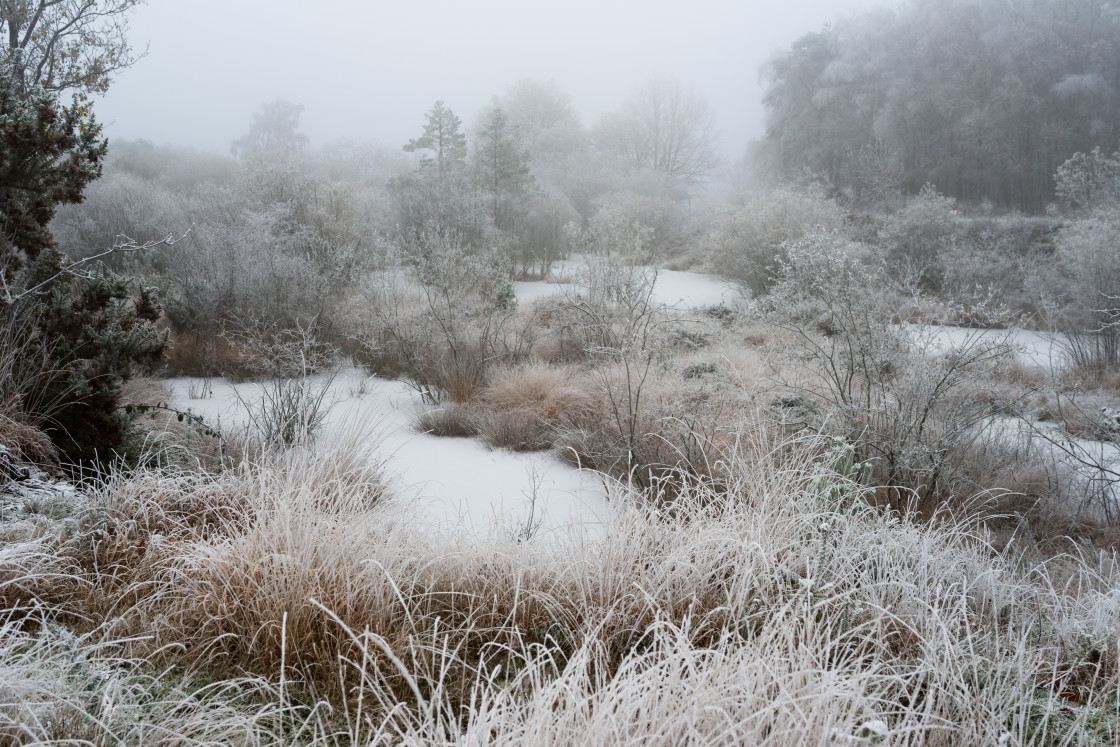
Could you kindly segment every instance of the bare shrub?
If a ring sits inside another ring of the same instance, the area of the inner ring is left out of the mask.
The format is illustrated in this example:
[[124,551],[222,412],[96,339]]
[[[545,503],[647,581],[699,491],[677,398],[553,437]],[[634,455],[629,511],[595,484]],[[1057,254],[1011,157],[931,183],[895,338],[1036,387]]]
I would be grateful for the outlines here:
[[859,459],[875,465],[877,481],[891,490],[893,506],[902,508],[911,492],[922,499],[936,501],[946,497],[946,486],[954,483],[958,462],[982,437],[982,425],[990,415],[991,403],[979,394],[991,370],[1010,362],[1012,350],[1006,340],[972,332],[957,346],[941,353],[935,333],[919,325],[897,324],[893,318],[896,306],[885,291],[890,286],[883,274],[869,272],[852,249],[835,235],[814,235],[788,246],[782,281],[767,301],[769,318],[792,333],[786,356],[790,357],[781,380],[815,404],[819,428],[836,429],[857,446]]
[[740,282],[754,297],[761,297],[768,292],[777,276],[784,253],[783,244],[815,231],[830,231],[840,228],[843,216],[838,206],[829,200],[816,188],[801,190],[784,187],[765,192],[750,192],[739,196],[735,202],[720,213],[704,241],[713,269],[720,274]]
[[530,320],[516,313],[516,303],[509,281],[508,261],[498,253],[477,255],[454,243],[433,239],[427,246],[430,254],[412,259],[410,268],[391,270],[374,279],[365,291],[372,317],[367,320],[363,336],[368,351],[364,358],[375,371],[405,378],[427,402],[435,404],[446,400],[461,402],[472,399],[485,382],[487,368],[492,364],[514,362],[527,356],[532,345],[533,331]]
[[641,256],[629,256],[630,262],[656,263],[679,252],[682,244],[681,227],[684,222],[673,201],[666,196],[656,196],[628,191],[616,191],[595,200],[594,211],[578,243],[586,253],[610,255],[612,251],[617,252],[621,245],[618,236],[638,231],[642,233]]
[[1082,522],[1100,524],[1115,527],[1120,519],[1120,460],[1116,457],[1120,447],[1120,430],[1114,410],[1101,404],[1112,401],[1092,392],[1083,392],[1063,384],[1063,374],[1057,373],[1029,406],[1018,410],[1020,428],[1044,450],[1046,469],[1063,500],[1067,515]]
[[[602,416],[564,425],[555,437],[560,457],[575,465],[596,470],[655,489],[657,500],[671,500],[684,481],[701,480],[713,487],[723,483],[722,464],[735,445],[731,430],[755,409],[731,361],[712,362],[706,358],[699,361],[672,362],[654,372],[643,384],[642,402],[634,423],[635,438],[620,429],[616,419]],[[622,366],[607,363],[596,375],[597,381],[622,381],[626,374]]]
[[264,447],[288,447],[313,441],[318,434],[331,408],[330,388],[340,369],[333,351],[324,347],[315,337],[315,330],[309,326],[298,326],[294,329],[262,335],[240,335],[236,337],[238,349],[244,362],[258,365],[256,373],[265,377],[256,387],[255,396],[245,397],[235,390],[236,395],[248,414],[251,425]]
[[606,417],[621,443],[623,459],[614,459],[607,472],[616,473],[620,469],[632,478],[643,480],[640,442],[645,440],[645,386],[659,365],[664,363],[667,351],[665,332],[676,320],[672,310],[654,301],[653,292],[657,275],[656,269],[634,264],[633,257],[641,256],[642,232],[625,232],[614,238],[612,252],[589,257],[587,269],[581,283],[565,291],[565,304],[573,336],[593,363],[599,390],[607,400]]
[[176,332],[219,330],[233,318],[248,317],[285,328],[316,316],[333,316],[371,255],[374,234],[366,190],[327,177],[325,164],[273,154],[259,154],[238,164],[160,149],[158,156],[149,145],[117,144],[104,178],[89,186],[84,203],[61,211],[54,222],[60,247],[72,257],[89,256],[91,247],[111,246],[120,235],[141,241],[164,238],[169,231],[192,230],[180,248],[110,259],[113,269],[143,276],[160,286],[164,310]]

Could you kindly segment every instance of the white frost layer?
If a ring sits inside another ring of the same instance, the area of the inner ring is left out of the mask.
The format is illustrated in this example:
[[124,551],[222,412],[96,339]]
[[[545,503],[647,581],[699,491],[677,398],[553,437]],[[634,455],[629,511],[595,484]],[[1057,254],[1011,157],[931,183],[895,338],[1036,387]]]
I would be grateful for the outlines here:
[[1061,368],[1065,363],[1065,338],[1060,335],[1037,331],[1018,329],[1001,330],[995,329],[985,329],[951,326],[923,327],[923,334],[928,334],[932,342],[943,351],[953,347],[959,348],[978,341],[1007,342],[1015,348],[1019,360],[1024,363],[1037,365],[1049,371]]
[[[575,469],[546,454],[524,454],[488,449],[477,439],[436,437],[416,432],[411,421],[421,404],[418,395],[403,382],[385,381],[350,368],[339,375],[332,384],[328,398],[332,405],[319,441],[325,445],[356,437],[377,439],[376,455],[385,460],[386,474],[396,500],[407,502],[416,508],[418,515],[445,529],[464,530],[477,533],[504,532],[520,534],[539,521],[539,534],[560,532],[568,537],[574,530],[596,536],[613,515],[601,479],[592,472]],[[182,378],[167,380],[174,393],[174,406],[191,410],[219,429],[246,424],[248,416],[238,396],[252,404],[260,399],[260,384],[253,383],[234,384],[223,379],[210,380],[211,396],[192,400],[187,391],[203,389],[202,379]]]
[[[679,271],[659,270],[653,293],[653,300],[657,303],[687,308],[697,308],[732,304],[742,296],[734,283],[719,276]],[[552,277],[567,284],[550,281],[528,282],[513,282],[514,294],[520,302],[527,302],[562,292],[566,289],[575,289],[579,274],[587,267],[579,255],[574,255],[572,259],[554,264],[551,271]]]

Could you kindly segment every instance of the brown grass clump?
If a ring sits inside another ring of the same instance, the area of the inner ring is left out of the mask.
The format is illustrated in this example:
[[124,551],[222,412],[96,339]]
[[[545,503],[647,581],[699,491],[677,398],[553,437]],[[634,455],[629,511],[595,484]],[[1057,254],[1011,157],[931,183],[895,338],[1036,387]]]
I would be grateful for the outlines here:
[[492,448],[504,448],[514,451],[541,451],[551,449],[555,442],[557,431],[556,425],[538,416],[530,410],[482,410],[476,417],[474,422],[487,445]]
[[18,412],[0,413],[0,446],[5,448],[18,460],[43,464],[53,461],[57,455],[55,448],[49,437],[41,429],[29,424]]
[[1065,388],[1076,389],[1083,391],[1095,391],[1115,399],[1120,398],[1120,370],[1114,367],[1104,366],[1071,367],[1062,372],[1060,379]]
[[600,408],[600,403],[594,393],[594,384],[582,370],[572,366],[551,366],[533,362],[515,366],[496,368],[489,373],[487,384],[480,396],[485,403],[497,409],[523,411],[550,422],[579,422],[595,417]]
[[457,404],[423,412],[418,417],[418,428],[436,435],[455,436],[481,435],[489,446],[520,451],[546,450],[553,446],[560,430],[593,421],[603,406],[601,400],[595,393],[595,383],[580,369],[573,366],[555,366],[536,361],[518,365],[496,367],[489,372],[487,384],[469,404]]
[[441,437],[473,437],[479,435],[480,431],[475,408],[468,404],[451,403],[442,406],[420,411],[416,417],[416,427],[421,431],[428,434]]
[[243,355],[228,337],[219,330],[211,331],[192,331],[172,334],[170,347],[165,357],[165,367],[168,374],[174,376],[210,377],[227,376],[240,379],[252,366],[247,366]]
[[1006,381],[1027,389],[1034,389],[1044,385],[1049,377],[1047,370],[1043,367],[1037,364],[1025,362],[1016,357],[1009,362],[1004,369],[1003,377]]
[[482,435],[488,445],[522,451],[546,450],[555,445],[559,432],[594,421],[603,411],[602,397],[596,395],[594,382],[579,368],[567,365],[551,366],[537,361],[516,366],[499,368],[492,372],[480,398],[484,408],[478,419]]
[[[19,723],[40,742],[68,738],[107,743],[159,743],[154,720],[176,730],[176,743],[484,743],[497,745],[635,742],[784,745],[870,742],[868,732],[891,744],[937,745],[1014,744],[1114,744],[1120,735],[1116,598],[1120,573],[1115,558],[1069,556],[1043,563],[1017,552],[995,553],[976,524],[952,519],[921,525],[867,507],[861,487],[833,470],[835,449],[819,437],[794,439],[762,422],[732,433],[720,491],[700,481],[686,482],[670,507],[656,507],[640,492],[608,481],[614,512],[601,532],[533,539],[441,532],[419,520],[408,506],[381,503],[376,472],[356,450],[319,454],[299,449],[250,468],[198,483],[151,474],[122,477],[97,498],[107,508],[86,545],[100,548],[97,562],[58,564],[45,541],[15,550],[0,544],[0,565],[25,577],[60,572],[78,580],[73,599],[101,597],[83,607],[86,635],[59,634],[53,625],[37,636],[0,621],[0,736]],[[197,694],[174,679],[184,671],[215,684]],[[109,665],[96,637],[109,631],[117,662]],[[170,702],[150,697],[158,681]]]

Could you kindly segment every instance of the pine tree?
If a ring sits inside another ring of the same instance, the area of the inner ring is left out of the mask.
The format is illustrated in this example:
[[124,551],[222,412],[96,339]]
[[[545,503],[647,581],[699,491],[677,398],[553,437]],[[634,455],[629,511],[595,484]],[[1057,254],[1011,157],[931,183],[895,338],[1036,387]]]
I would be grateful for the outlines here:
[[152,292],[91,263],[74,265],[56,249],[48,226],[58,204],[81,202],[84,187],[99,176],[108,145],[87,106],[61,107],[54,96],[37,87],[21,93],[9,69],[0,64],[0,325],[5,343],[40,354],[32,363],[38,369],[16,377],[9,371],[0,371],[0,399],[20,404],[29,420],[42,425],[68,464],[89,464],[122,451],[131,425],[119,408],[121,386],[137,365],[159,361],[167,340],[153,326],[162,311]]
[[398,213],[400,238],[415,258],[425,257],[437,246],[448,244],[477,248],[486,244],[487,218],[483,211],[470,173],[466,166],[467,147],[461,121],[441,100],[427,113],[423,136],[408,141],[403,150],[422,153],[418,171],[391,180],[389,186],[394,196]]
[[488,115],[481,130],[473,160],[474,171],[478,182],[488,197],[493,225],[502,230],[510,231],[533,183],[529,165],[529,154],[522,146],[517,129],[500,108],[495,108]]
[[403,147],[406,152],[431,151],[431,155],[421,155],[421,169],[435,169],[441,176],[464,168],[467,155],[466,136],[461,132],[462,122],[442,101],[437,101],[426,115],[427,122],[424,127],[424,134],[419,138],[412,139]]

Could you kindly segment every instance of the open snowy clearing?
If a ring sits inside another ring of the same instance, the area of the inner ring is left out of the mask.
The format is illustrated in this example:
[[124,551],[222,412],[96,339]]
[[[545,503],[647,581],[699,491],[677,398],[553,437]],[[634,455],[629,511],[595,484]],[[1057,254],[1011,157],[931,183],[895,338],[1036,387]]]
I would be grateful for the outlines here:
[[[666,270],[658,270],[652,298],[655,303],[684,308],[699,308],[732,304],[744,297],[734,282],[718,276],[698,273]],[[587,266],[583,256],[576,254],[571,259],[553,263],[549,280],[532,282],[513,282],[515,297],[524,303],[563,292],[567,289],[574,289]]]
[[[424,407],[417,393],[402,382],[368,377],[358,369],[345,369],[332,381],[326,400],[331,406],[317,443],[324,448],[356,439],[373,440],[394,499],[415,506],[418,515],[443,529],[485,534],[495,532],[524,536],[528,533],[597,536],[612,515],[602,479],[595,473],[570,467],[547,453],[525,454],[489,449],[478,439],[437,437],[417,432],[412,423],[414,412]],[[259,402],[263,384],[179,378],[166,381],[174,393],[173,404],[202,416],[210,424],[220,429],[246,425],[250,421],[245,405]],[[188,392],[205,390],[210,396],[192,400]]]
[[1053,372],[1063,367],[1066,362],[1066,338],[1059,334],[1033,330],[1017,329],[987,329],[953,326],[922,326],[920,335],[927,339],[939,350],[946,351],[952,347],[960,347],[983,342],[1005,342],[1014,348],[1017,358],[1021,363],[1039,366],[1048,372]]

